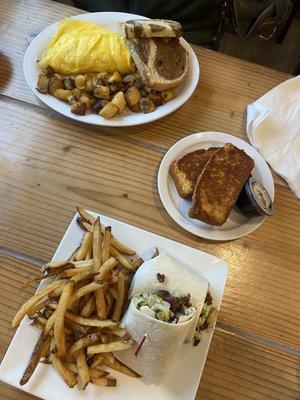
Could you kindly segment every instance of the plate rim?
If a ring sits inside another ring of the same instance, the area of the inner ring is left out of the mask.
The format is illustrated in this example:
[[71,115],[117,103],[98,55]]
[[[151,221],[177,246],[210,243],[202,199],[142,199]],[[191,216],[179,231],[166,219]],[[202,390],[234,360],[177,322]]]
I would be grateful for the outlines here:
[[[224,132],[216,131],[203,131],[189,134],[176,142],[171,146],[162,159],[159,166],[157,181],[159,196],[164,208],[168,214],[180,227],[197,236],[208,240],[220,242],[221,241],[228,241],[237,239],[244,236],[248,235],[260,227],[267,217],[262,215],[263,218],[249,229],[247,232],[239,234],[227,235],[224,238],[221,230],[212,230],[213,234],[203,235],[202,231],[199,232],[196,224],[189,225],[184,222],[180,221],[177,215],[177,209],[173,204],[170,197],[168,189],[168,183],[169,172],[167,171],[168,165],[168,159],[172,153],[176,153],[177,149],[182,147],[182,145],[186,143],[186,147],[194,143],[194,139],[198,139],[200,144],[205,141],[207,136],[215,135],[214,139],[209,137],[207,140],[214,140],[218,141],[218,137],[225,139],[221,142],[231,142],[232,139],[236,143],[241,143],[245,146],[250,148],[255,152],[256,156],[264,166],[264,172],[269,176],[271,188],[270,196],[273,202],[274,201],[275,189],[274,180],[270,168],[260,153],[250,144],[241,138]],[[176,159],[177,154],[172,156]],[[219,231],[219,235],[215,233]]]
[[[124,127],[141,125],[153,122],[165,117],[183,106],[190,98],[193,94],[199,82],[200,74],[200,64],[194,51],[190,44],[182,37],[180,38],[180,42],[189,54],[189,68],[192,80],[190,84],[182,95],[182,99],[177,106],[167,108],[167,110],[154,115],[156,113],[140,114],[147,120],[139,120],[132,122],[127,121],[125,116],[125,121],[114,119],[109,119],[99,118],[99,122],[86,121],[85,116],[78,116],[74,114],[62,112],[60,111],[58,106],[56,107],[51,106],[47,100],[47,95],[38,92],[34,85],[31,84],[27,71],[32,63],[31,59],[28,57],[33,48],[41,37],[48,31],[55,29],[58,24],[63,18],[44,28],[30,43],[25,52],[22,65],[25,79],[29,87],[36,97],[52,110],[72,120],[82,122],[90,125],[108,127]],[[88,15],[101,15],[104,17],[118,14],[127,15],[130,19],[134,18],[139,19],[141,18],[150,19],[141,15],[122,12],[94,12],[90,13],[77,14],[65,18],[83,19]],[[59,102],[59,99],[54,99],[58,102]],[[159,107],[157,110],[162,111]],[[167,102],[164,106],[168,104]]]
[[[129,227],[140,232],[144,232],[148,235],[161,239],[167,243],[173,245],[178,245],[182,248],[186,248],[188,251],[193,253],[193,257],[197,258],[197,254],[201,254],[205,257],[211,259],[211,263],[217,270],[222,282],[222,286],[219,292],[220,300],[218,308],[220,310],[222,303],[228,275],[228,262],[216,256],[201,250],[176,241],[139,227],[122,221],[104,214],[86,210],[93,215],[108,218],[113,223],[121,224],[124,228]],[[15,332],[10,342],[0,365],[0,380],[7,383],[16,388],[30,394],[41,396],[40,394],[28,387],[18,385],[18,377],[13,382],[13,379],[7,379],[7,377],[1,373],[2,366],[9,355],[9,351],[12,351],[11,347],[17,338],[19,330],[21,329],[23,325],[29,324],[28,320],[24,318],[20,325]],[[75,213],[64,233],[64,234],[51,260],[55,260],[61,251],[60,247],[63,246],[63,242],[68,240],[70,235],[72,235],[72,230],[76,229],[77,225],[76,220],[79,214]],[[215,323],[209,335],[207,345],[203,350],[204,354],[203,362],[200,369],[195,375],[195,379],[198,388],[200,382],[210,347],[215,328]],[[43,282],[37,286],[37,292],[43,284]],[[46,399],[51,399],[48,395],[42,395]],[[63,387],[67,390],[72,390],[65,386]],[[206,266],[204,269],[210,270]],[[107,398],[104,395],[103,398]]]

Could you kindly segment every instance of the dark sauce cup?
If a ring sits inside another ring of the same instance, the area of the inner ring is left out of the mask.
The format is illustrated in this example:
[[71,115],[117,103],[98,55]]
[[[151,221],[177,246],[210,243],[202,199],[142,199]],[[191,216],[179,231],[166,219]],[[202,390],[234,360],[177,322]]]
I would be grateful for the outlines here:
[[274,207],[271,199],[267,191],[260,181],[252,177],[251,176],[245,184],[237,200],[236,204],[239,209],[242,213],[256,215],[265,215],[270,216],[274,214]]

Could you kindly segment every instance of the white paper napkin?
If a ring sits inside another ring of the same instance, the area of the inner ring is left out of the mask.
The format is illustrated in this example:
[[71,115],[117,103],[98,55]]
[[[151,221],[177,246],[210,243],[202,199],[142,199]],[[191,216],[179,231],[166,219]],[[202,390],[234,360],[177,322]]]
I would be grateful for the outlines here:
[[284,178],[293,192],[300,198],[300,75],[282,83],[268,92],[259,99],[247,107],[247,133],[250,143],[258,150],[274,171]]

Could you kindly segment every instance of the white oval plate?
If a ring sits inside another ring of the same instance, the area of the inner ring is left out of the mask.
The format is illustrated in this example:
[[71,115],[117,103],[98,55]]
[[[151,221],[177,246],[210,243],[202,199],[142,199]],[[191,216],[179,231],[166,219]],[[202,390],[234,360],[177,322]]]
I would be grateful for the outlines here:
[[[186,76],[182,83],[175,89],[176,98],[157,108],[154,112],[146,114],[140,113],[132,113],[128,111],[122,116],[108,120],[96,114],[88,114],[84,116],[79,116],[71,113],[69,104],[53,97],[52,95],[43,94],[36,90],[36,85],[40,71],[38,64],[36,61],[47,48],[48,44],[55,32],[59,22],[53,24],[40,33],[31,43],[25,54],[23,62],[23,68],[25,77],[28,84],[37,97],[48,106],[58,112],[66,116],[75,120],[95,125],[106,126],[132,126],[151,122],[161,118],[169,114],[177,109],[187,101],[193,93],[197,85],[199,78],[199,64],[196,56],[190,45],[181,37],[180,42],[187,51],[189,55],[189,68]],[[71,17],[74,18],[94,22],[113,31],[118,31],[118,22],[133,19],[146,18],[141,16],[127,13],[109,12],[98,12],[96,13],[87,13]]]
[[254,160],[255,164],[252,175],[263,183],[272,200],[274,200],[274,181],[269,167],[262,157],[253,147],[243,140],[228,134],[217,132],[204,132],[190,135],[180,140],[171,147],[164,157],[160,165],[158,175],[158,188],[160,197],[164,207],[169,214],[181,227],[194,234],[200,237],[212,240],[222,241],[235,239],[248,234],[255,230],[263,223],[265,216],[248,217],[242,214],[234,207],[228,219],[224,225],[220,227],[211,226],[205,223],[188,217],[188,211],[191,205],[191,201],[182,199],[178,194],[174,183],[169,174],[169,169],[172,161],[181,157],[185,154],[195,150],[214,146],[221,147],[226,143],[230,143],[243,150]]

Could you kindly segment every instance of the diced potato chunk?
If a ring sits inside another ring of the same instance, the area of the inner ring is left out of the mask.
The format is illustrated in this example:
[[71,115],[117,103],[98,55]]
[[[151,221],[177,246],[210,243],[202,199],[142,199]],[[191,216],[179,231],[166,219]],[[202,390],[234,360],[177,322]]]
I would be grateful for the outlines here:
[[155,111],[155,106],[153,102],[148,98],[141,98],[139,102],[140,107],[142,112],[145,113],[149,113]]
[[49,79],[44,73],[40,73],[39,76],[36,88],[37,88],[38,91],[45,94],[48,93],[48,89]]
[[71,96],[72,96],[72,90],[62,89],[57,89],[54,93],[54,97],[59,98],[59,99],[67,101],[67,98]]
[[79,90],[84,90],[86,86],[86,82],[88,77],[85,75],[77,75],[75,78],[75,84],[76,88],[81,89]]
[[110,100],[110,90],[108,86],[96,86],[93,91],[93,93],[94,97],[106,100]]
[[164,90],[166,91],[162,91],[161,94],[164,102],[167,102],[175,98],[175,94],[173,90]]
[[86,82],[85,89],[88,92],[92,92],[94,87],[93,86],[92,79],[89,77]]
[[121,82],[122,80],[122,78],[119,72],[117,71],[115,71],[108,79],[108,83],[110,83]]
[[80,101],[75,101],[71,106],[71,112],[78,115],[85,115],[86,113],[86,104],[84,103],[78,102]]
[[88,93],[83,93],[81,97],[80,96],[79,100],[81,103],[85,103],[87,109],[91,107],[96,101],[96,100],[93,96]]
[[116,105],[111,102],[110,102],[104,106],[99,113],[99,115],[107,119],[109,119],[111,118],[118,113],[118,109]]
[[133,112],[137,113],[141,112],[141,109],[139,103],[135,104],[134,106],[130,107],[130,110]]
[[48,91],[51,95],[55,95],[54,94],[57,89],[64,89],[63,81],[62,80],[59,74],[55,74],[50,78],[48,86]]
[[150,92],[150,94],[148,96],[149,99],[153,101],[154,105],[157,107],[162,105],[163,103],[163,99],[161,93],[157,92],[156,93],[154,92]]
[[75,96],[78,101],[81,96],[82,94],[82,91],[80,89],[76,88],[75,87],[72,91],[73,95]]
[[135,105],[140,101],[141,97],[139,90],[135,87],[133,86],[128,89],[125,94],[125,99],[128,106],[131,107]]
[[115,94],[111,102],[115,105],[116,105],[118,109],[118,113],[121,114],[124,110],[126,106],[126,102],[125,100],[124,93],[121,91],[119,91],[119,92]]

